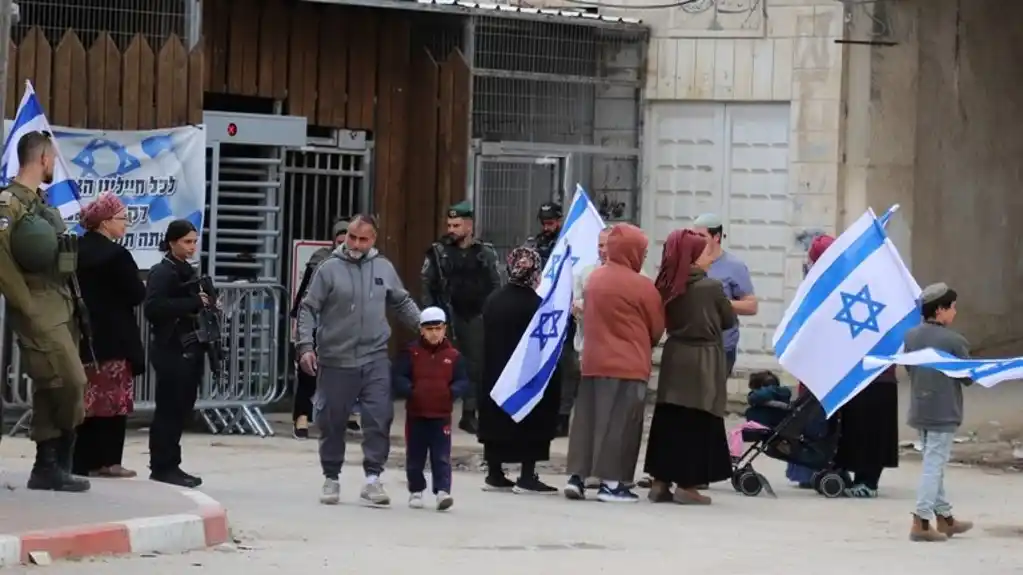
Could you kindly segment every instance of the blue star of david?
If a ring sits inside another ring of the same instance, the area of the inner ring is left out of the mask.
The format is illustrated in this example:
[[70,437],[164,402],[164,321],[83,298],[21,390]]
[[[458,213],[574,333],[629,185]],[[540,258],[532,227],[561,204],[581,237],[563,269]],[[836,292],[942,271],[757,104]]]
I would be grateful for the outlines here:
[[530,337],[538,340],[541,350],[543,350],[549,339],[557,339],[559,336],[557,329],[557,322],[565,311],[559,310],[554,311],[541,313],[540,321],[535,329],[531,332]]
[[[850,330],[850,336],[854,339],[864,331],[871,331],[875,333],[880,333],[877,319],[881,311],[885,309],[886,305],[872,299],[869,290],[869,286],[865,285],[858,293],[852,294],[845,292],[840,292],[842,307],[838,314],[834,317],[836,321],[847,324]],[[853,316],[853,307],[857,304],[861,304],[867,308],[867,319],[860,321]]]
[[[553,281],[559,270],[559,264],[563,255],[561,254],[555,254],[551,256],[551,265],[545,275],[546,278]],[[570,256],[571,267],[575,267],[580,259],[578,256]]]
[[[70,161],[82,169],[81,178],[107,178],[124,175],[141,167],[141,162],[129,153],[125,147],[115,141],[99,138],[95,138],[88,144]],[[109,150],[117,156],[117,166],[113,172],[101,174],[97,170],[96,153],[105,149]]]

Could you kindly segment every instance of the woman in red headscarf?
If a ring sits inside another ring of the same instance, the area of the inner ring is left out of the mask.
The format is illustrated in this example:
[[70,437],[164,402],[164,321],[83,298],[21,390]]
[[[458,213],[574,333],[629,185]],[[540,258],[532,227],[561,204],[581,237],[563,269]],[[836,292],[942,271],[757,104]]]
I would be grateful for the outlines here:
[[724,423],[728,369],[721,332],[736,324],[736,316],[720,282],[707,276],[706,271],[712,262],[707,252],[707,241],[691,230],[677,230],[669,235],[665,244],[659,271],[655,284],[664,302],[668,337],[664,346],[659,374],[656,405],[648,441],[644,470],[653,480],[649,496],[654,502],[672,500],[685,504],[710,504],[712,500],[698,491],[697,487],[729,478],[732,470]]
[[81,210],[80,221],[87,232],[80,238],[77,274],[83,297],[91,319],[91,341],[81,344],[81,355],[88,378],[85,394],[86,418],[76,431],[78,435],[73,457],[73,472],[80,475],[123,478],[134,477],[137,473],[122,466],[122,459],[127,417],[133,410],[133,377],[145,372],[146,366],[142,342],[135,309],[143,301],[145,290],[134,259],[129,251],[117,243],[126,233],[130,223],[126,207],[116,195],[105,191]]

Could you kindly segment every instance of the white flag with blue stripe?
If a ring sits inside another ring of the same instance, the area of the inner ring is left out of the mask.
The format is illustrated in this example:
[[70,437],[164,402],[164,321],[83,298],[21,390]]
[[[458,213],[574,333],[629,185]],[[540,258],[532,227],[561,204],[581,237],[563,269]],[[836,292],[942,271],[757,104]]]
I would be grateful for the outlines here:
[[604,225],[599,213],[580,185],[578,187],[554,248],[544,270],[541,283],[537,290],[542,302],[489,395],[516,422],[522,421],[541,400],[560,358],[571,313],[573,282],[573,270],[596,263],[598,259],[598,236]]
[[808,272],[774,334],[773,342],[776,355],[783,367],[803,383],[820,401],[829,417],[884,371],[879,367],[866,367],[862,359],[868,355],[892,355],[901,350],[906,332],[921,321],[918,303],[921,289],[904,264],[895,247],[886,235],[882,222],[887,221],[888,213],[879,221],[870,209],[829,247]]
[[1023,379],[1023,357],[1004,359],[963,359],[946,352],[931,348],[927,348],[918,351],[882,356],[871,355],[864,359],[864,365],[873,368],[885,369],[893,364],[929,368],[937,370],[952,378],[969,378],[979,385],[989,388],[1006,380]]
[[[52,133],[50,125],[30,82],[26,82],[26,88],[4,146],[3,156],[0,160],[0,184],[7,186],[17,174],[20,166],[17,155],[17,145],[23,135],[32,132]],[[70,219],[81,211],[80,196],[77,182],[69,176],[70,172],[64,159],[55,143],[56,162],[52,184],[43,186],[48,203],[59,210],[63,219]]]

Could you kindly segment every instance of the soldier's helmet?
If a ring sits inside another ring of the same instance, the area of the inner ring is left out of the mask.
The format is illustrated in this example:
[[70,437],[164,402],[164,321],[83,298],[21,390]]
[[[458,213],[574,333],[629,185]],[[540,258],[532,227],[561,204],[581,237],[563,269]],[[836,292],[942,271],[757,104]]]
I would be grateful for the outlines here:
[[23,271],[30,273],[43,273],[52,269],[55,262],[58,250],[58,239],[53,227],[42,217],[32,214],[26,214],[12,226],[10,241],[13,259]]

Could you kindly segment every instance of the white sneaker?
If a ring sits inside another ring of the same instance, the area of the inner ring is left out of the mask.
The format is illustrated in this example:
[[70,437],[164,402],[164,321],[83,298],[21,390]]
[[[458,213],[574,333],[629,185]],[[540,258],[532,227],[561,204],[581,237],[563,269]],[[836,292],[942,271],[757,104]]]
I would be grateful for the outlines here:
[[448,509],[452,506],[454,501],[452,496],[448,493],[443,491],[439,491],[436,495],[436,509],[439,511],[444,511]]
[[386,506],[390,505],[390,498],[381,482],[377,480],[365,484],[360,493],[360,499],[367,504],[378,506]]
[[415,492],[410,494],[409,499],[409,507],[413,509],[422,509],[424,506],[423,496],[423,492]]
[[321,504],[334,505],[339,503],[340,495],[340,488],[338,480],[326,478],[324,482],[321,493],[320,500]]

